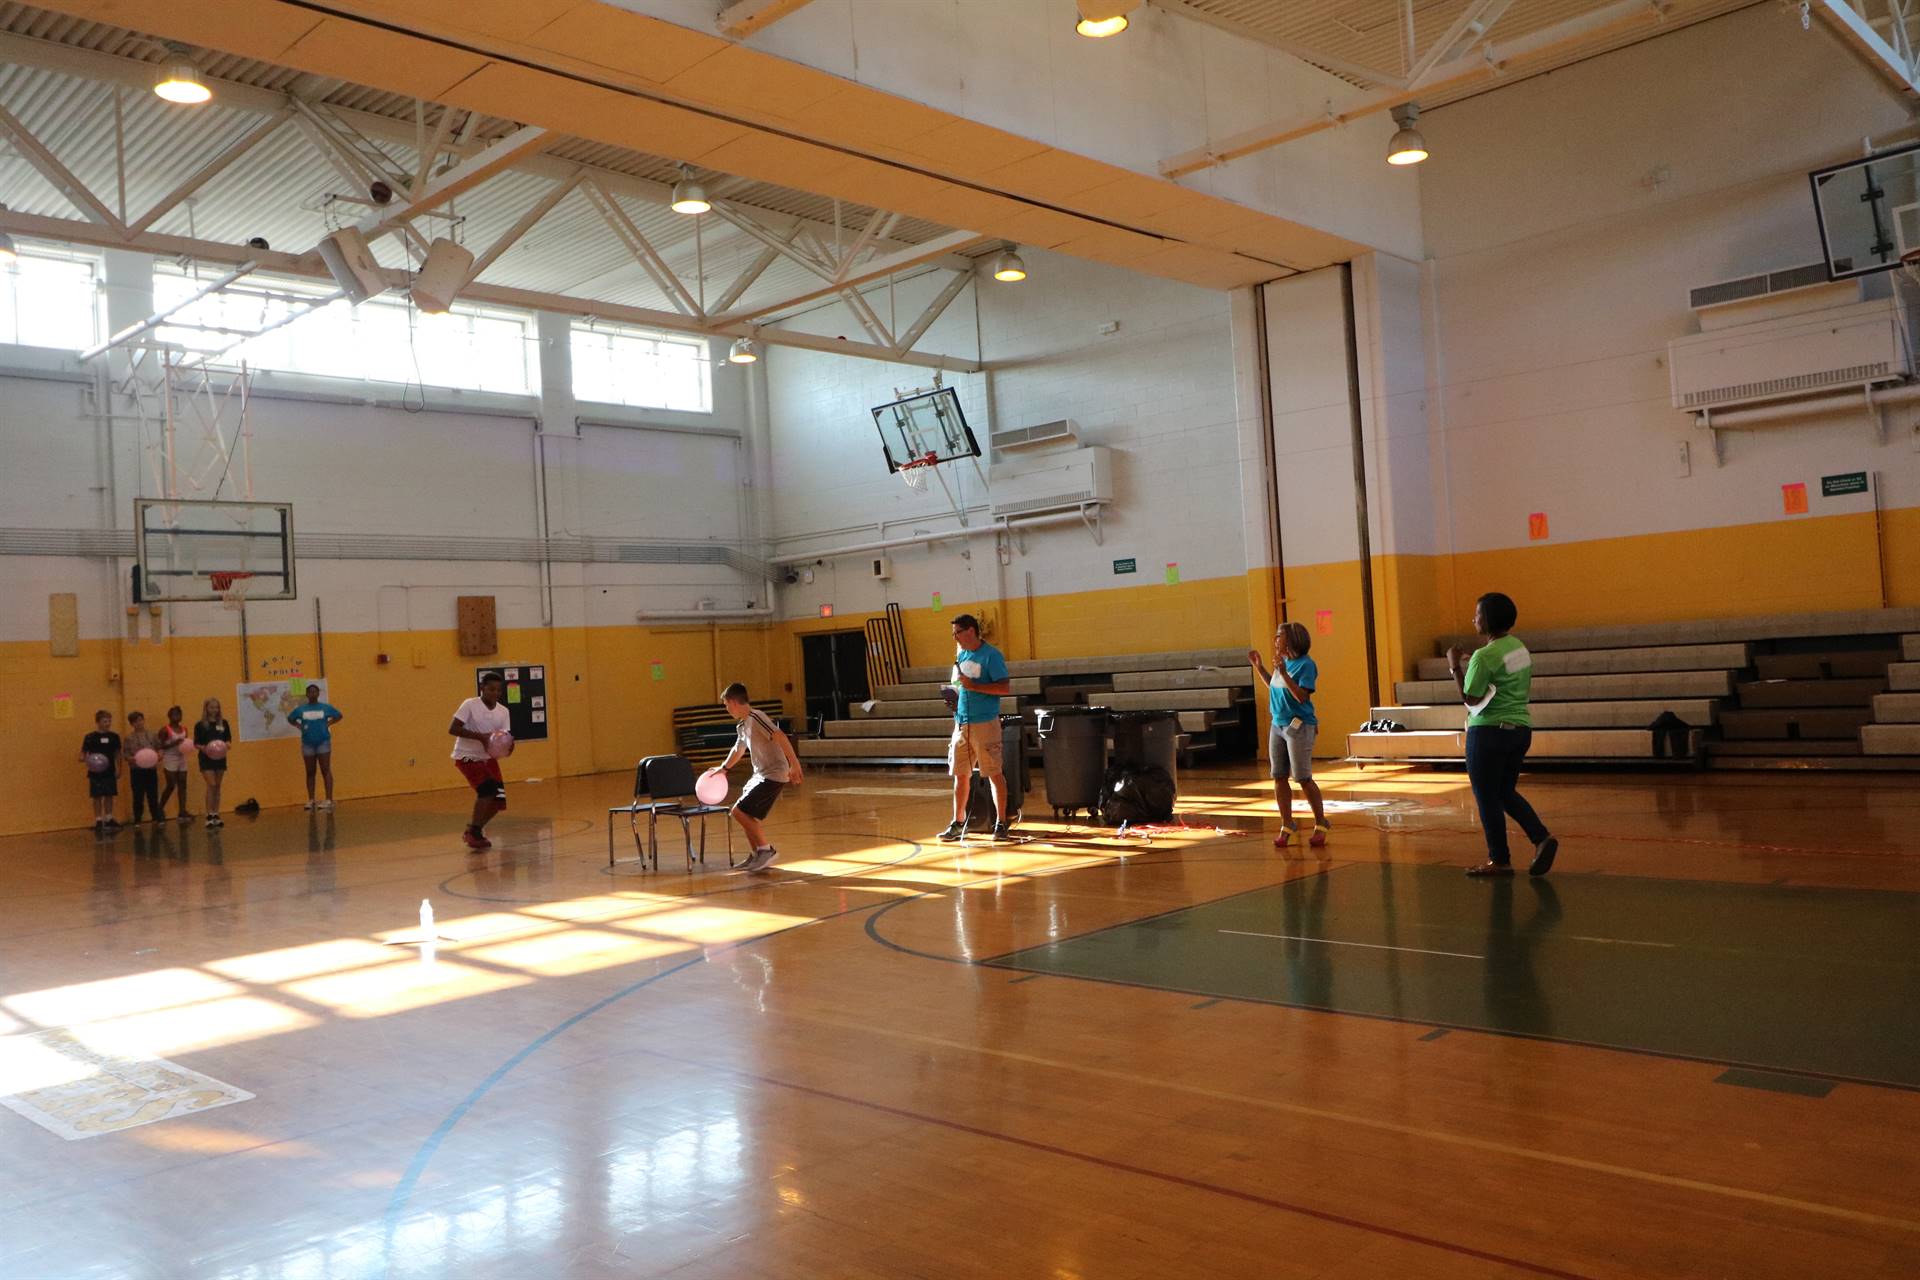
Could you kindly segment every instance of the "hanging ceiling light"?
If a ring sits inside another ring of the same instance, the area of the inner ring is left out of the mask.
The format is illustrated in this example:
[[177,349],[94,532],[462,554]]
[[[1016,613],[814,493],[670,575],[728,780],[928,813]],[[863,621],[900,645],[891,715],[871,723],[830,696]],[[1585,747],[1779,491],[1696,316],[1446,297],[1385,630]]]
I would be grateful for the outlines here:
[[756,362],[759,358],[756,345],[751,338],[742,337],[735,340],[731,346],[727,359],[731,364],[750,364]]
[[1003,282],[1018,282],[1027,279],[1027,272],[1023,259],[1010,247],[997,255],[992,264],[992,273],[995,280]]
[[1076,0],[1079,17],[1074,28],[1078,34],[1091,38],[1102,38],[1118,34],[1128,28],[1130,21],[1127,15],[1139,6],[1140,0]]
[[1420,163],[1428,158],[1429,152],[1423,136],[1417,128],[1418,108],[1416,103],[1408,102],[1392,109],[1392,118],[1399,127],[1389,143],[1387,163],[1397,166],[1406,166]]
[[194,105],[206,103],[213,96],[196,67],[184,55],[176,54],[158,69],[154,86],[154,93],[164,100],[175,104]]
[[683,165],[680,178],[672,187],[670,206],[674,212],[690,215],[704,214],[710,211],[712,206],[703,185],[692,178],[690,171]]

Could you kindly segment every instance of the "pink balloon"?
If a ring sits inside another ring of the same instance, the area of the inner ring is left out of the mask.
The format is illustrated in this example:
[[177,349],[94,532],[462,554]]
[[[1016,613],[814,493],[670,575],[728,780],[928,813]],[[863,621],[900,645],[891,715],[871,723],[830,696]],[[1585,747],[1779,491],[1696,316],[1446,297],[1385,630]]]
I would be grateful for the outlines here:
[[487,739],[486,748],[489,755],[495,758],[502,758],[510,755],[514,748],[514,739],[508,731],[494,731]]
[[95,773],[105,772],[110,768],[111,762],[108,756],[100,753],[88,753],[86,757],[86,764],[89,771]]
[[727,797],[729,786],[726,774],[717,767],[701,774],[696,783],[695,790],[696,797],[702,804],[717,805],[723,802]]
[[133,764],[143,769],[150,769],[156,767],[159,762],[159,753],[151,748],[140,748],[133,754]]
[[203,749],[205,756],[216,760],[223,759],[228,753],[228,745],[224,740],[215,739],[207,743]]

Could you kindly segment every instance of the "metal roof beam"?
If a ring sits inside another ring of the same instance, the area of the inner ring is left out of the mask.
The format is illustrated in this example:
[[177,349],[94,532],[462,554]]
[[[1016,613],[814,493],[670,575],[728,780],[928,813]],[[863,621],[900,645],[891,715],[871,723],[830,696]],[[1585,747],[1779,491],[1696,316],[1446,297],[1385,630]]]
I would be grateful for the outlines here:
[[1400,87],[1407,83],[1405,76],[1353,62],[1274,35],[1250,24],[1191,6],[1183,0],[1147,0],[1151,5],[1164,11],[1267,46],[1342,77],[1375,85]]
[[125,226],[115,214],[82,182],[12,113],[0,107],[0,130],[9,136],[22,157],[57,189],[65,198],[90,219],[119,232],[125,232]]
[[[1844,0],[1812,0],[1815,9],[1830,28],[1872,68],[1908,98],[1920,97],[1920,76],[1907,35],[1907,6],[1894,0],[1861,0],[1865,4],[1885,10],[1885,16],[1877,21],[1869,19]],[[1875,29],[1876,25],[1888,27],[1888,36],[1884,37]]]
[[584,184],[583,189],[604,220],[675,306],[688,316],[705,319],[705,311],[647,238],[620,207],[613,196],[590,180]]
[[964,272],[956,272],[939,294],[930,300],[917,319],[899,336],[894,345],[895,352],[903,354],[911,350],[914,345],[974,278],[974,272],[969,270]]
[[[958,372],[978,372],[984,367],[979,361],[909,351],[902,353],[877,345],[721,319],[701,323],[675,312],[629,306],[600,300],[475,283],[462,290],[462,301],[622,322],[670,331],[719,337],[750,337],[767,344]],[[164,257],[185,256],[238,266],[252,261],[256,270],[333,283],[317,254],[296,255],[149,231],[126,237],[98,223],[0,210],[0,230],[14,235],[108,248],[128,249]],[[406,271],[383,268],[382,276],[392,288],[404,289],[410,280]]]
[[1363,94],[1337,106],[1330,103],[1324,112],[1247,130],[1165,159],[1159,167],[1163,177],[1176,178],[1387,110],[1436,90],[1503,73],[1510,64],[1553,53],[1595,38],[1620,27],[1663,19],[1679,0],[1618,0],[1611,4],[1498,45],[1490,43],[1468,55],[1435,65],[1418,84]]
[[947,258],[951,255],[992,239],[972,231],[954,231],[932,241],[878,257],[850,273],[841,281],[827,283],[746,311],[729,312],[717,318],[722,322],[747,319],[783,310],[817,298],[834,294],[924,263]]
[[204,165],[129,226],[131,233],[145,231],[194,193],[205,186],[226,169],[294,117],[295,109],[290,105],[263,120],[245,135]]
[[541,151],[554,143],[554,136],[544,127],[525,126],[468,157],[415,192],[405,203],[377,210],[363,218],[358,225],[359,230],[369,238],[388,232],[419,215],[439,207],[514,165],[523,156]]

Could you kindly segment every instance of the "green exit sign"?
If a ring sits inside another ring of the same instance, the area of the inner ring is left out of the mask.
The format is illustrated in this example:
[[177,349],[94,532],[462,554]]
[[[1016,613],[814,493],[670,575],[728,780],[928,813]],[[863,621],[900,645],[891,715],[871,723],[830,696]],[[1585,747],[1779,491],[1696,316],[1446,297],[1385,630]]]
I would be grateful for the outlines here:
[[1821,485],[1822,497],[1830,497],[1864,493],[1868,492],[1868,476],[1865,471],[1822,476]]
[[1113,574],[1133,574],[1137,572],[1137,562],[1135,558],[1113,560]]

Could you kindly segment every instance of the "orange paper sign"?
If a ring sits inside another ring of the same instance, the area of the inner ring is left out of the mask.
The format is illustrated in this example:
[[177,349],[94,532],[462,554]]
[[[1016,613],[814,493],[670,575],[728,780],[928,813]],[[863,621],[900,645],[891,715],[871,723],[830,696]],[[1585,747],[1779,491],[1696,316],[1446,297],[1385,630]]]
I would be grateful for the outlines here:
[[1315,610],[1315,629],[1318,634],[1324,636],[1332,634],[1332,624],[1333,612],[1328,609]]
[[1783,484],[1782,489],[1784,514],[1805,514],[1809,510],[1806,483]]
[[1536,512],[1530,514],[1528,518],[1529,540],[1543,540],[1548,538],[1549,532],[1548,518],[1545,512]]

